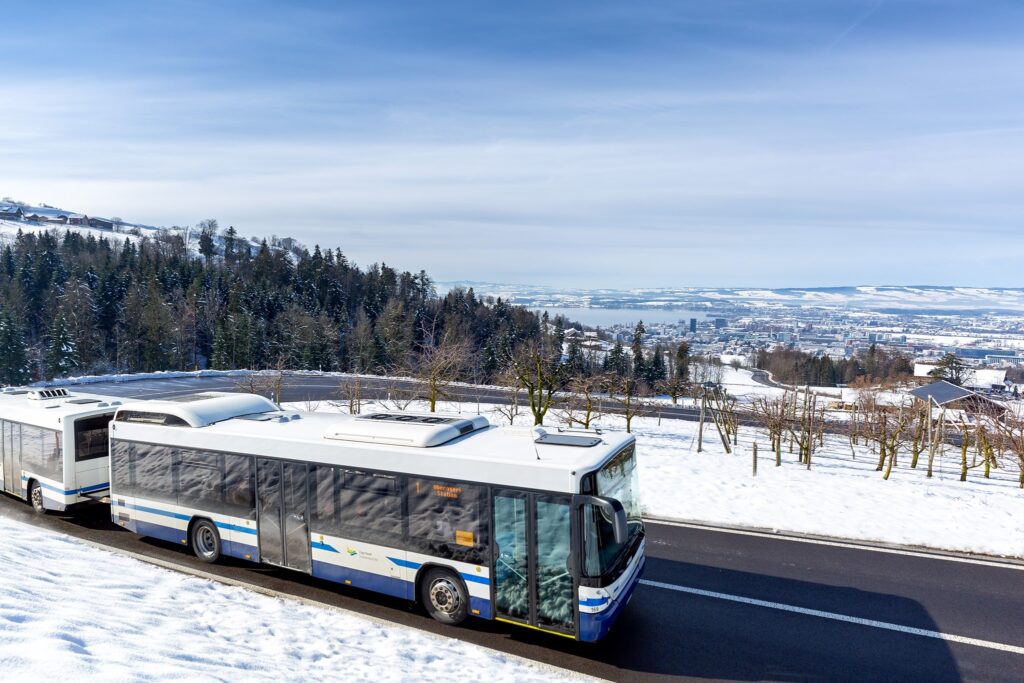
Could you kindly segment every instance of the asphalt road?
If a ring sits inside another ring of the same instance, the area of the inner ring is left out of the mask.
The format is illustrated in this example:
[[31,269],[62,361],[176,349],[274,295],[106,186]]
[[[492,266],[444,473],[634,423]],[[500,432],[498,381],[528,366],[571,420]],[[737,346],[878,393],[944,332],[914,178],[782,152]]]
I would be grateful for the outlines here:
[[[172,398],[200,391],[241,391],[245,380],[238,377],[189,377],[178,379],[160,379],[94,383],[78,386],[79,391],[109,395],[150,399]],[[287,375],[279,402],[320,402],[329,400],[345,402],[341,389],[342,382],[351,383],[351,378],[311,375]],[[415,381],[365,377],[360,379],[362,397],[366,399],[386,399],[393,395],[422,396],[422,385]],[[451,384],[446,390],[450,399],[463,402],[465,409],[478,401],[482,404],[507,403],[510,392],[500,389]],[[669,419],[699,420],[699,408],[665,405],[658,408],[650,414]],[[622,413],[619,401],[604,399],[601,410],[607,413]],[[525,392],[521,392],[520,403],[522,412],[528,412],[528,401]],[[741,424],[748,424],[742,418]]]
[[[814,681],[1024,681],[1024,566],[877,550],[648,522],[648,565],[644,580],[612,634],[599,645],[575,643],[495,622],[472,620],[458,629],[445,628],[406,603],[284,570],[232,561],[212,566],[202,564],[179,546],[137,537],[110,523],[108,510],[102,505],[86,506],[71,514],[37,516],[22,502],[0,495],[0,515],[290,594],[309,598],[602,678],[629,681],[683,679]],[[233,389],[232,380],[140,381],[111,386],[91,384],[89,391],[158,398],[205,389]],[[284,400],[306,400],[314,389],[337,391],[333,381],[312,378],[285,391]]]

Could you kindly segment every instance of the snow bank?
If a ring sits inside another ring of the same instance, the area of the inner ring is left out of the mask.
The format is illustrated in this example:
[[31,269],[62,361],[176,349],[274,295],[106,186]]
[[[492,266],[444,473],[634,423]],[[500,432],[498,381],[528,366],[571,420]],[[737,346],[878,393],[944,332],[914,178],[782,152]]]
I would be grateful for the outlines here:
[[455,639],[435,637],[407,627],[381,624],[355,615],[271,597],[161,569],[139,561],[97,549],[70,538],[0,517],[0,587],[0,663],[4,680],[101,680],[105,682],[151,680],[225,681],[297,681],[334,679],[388,681],[423,680],[457,680],[470,672],[497,681],[546,681],[558,678],[557,672]]

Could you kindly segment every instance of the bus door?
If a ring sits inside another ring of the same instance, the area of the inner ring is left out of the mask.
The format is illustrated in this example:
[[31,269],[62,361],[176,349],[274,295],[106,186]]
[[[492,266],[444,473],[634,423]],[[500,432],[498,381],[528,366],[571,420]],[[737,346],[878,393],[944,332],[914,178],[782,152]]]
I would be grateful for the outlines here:
[[494,558],[495,611],[497,618],[567,635],[575,635],[576,588],[571,569],[571,502],[568,496],[551,495],[502,490],[496,491],[493,498],[495,551]]
[[15,429],[20,430],[20,425],[15,425],[6,421],[0,421],[0,452],[2,452],[3,478],[3,490],[19,496],[22,494],[21,487],[21,471],[20,442],[18,450],[15,447]]
[[309,573],[311,569],[310,542],[307,518],[308,508],[306,464],[257,458],[257,490],[258,534],[261,561]]

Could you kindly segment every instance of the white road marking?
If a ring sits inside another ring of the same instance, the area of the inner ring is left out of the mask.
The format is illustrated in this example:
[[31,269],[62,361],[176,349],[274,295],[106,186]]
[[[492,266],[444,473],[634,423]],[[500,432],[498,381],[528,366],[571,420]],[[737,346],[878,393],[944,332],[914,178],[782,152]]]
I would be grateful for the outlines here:
[[715,532],[758,537],[771,539],[868,551],[946,561],[988,566],[1024,571],[1024,563],[1003,562],[995,560],[931,552],[923,550],[897,548],[871,544],[864,542],[810,538],[797,535],[790,535],[784,532],[775,533],[766,531],[748,530],[685,522],[662,518],[644,516],[645,520],[653,523]]
[[1024,647],[935,631],[830,612],[741,596],[683,586],[644,579],[639,582],[644,585],[694,595],[805,615],[920,636],[1007,652],[1024,656]]

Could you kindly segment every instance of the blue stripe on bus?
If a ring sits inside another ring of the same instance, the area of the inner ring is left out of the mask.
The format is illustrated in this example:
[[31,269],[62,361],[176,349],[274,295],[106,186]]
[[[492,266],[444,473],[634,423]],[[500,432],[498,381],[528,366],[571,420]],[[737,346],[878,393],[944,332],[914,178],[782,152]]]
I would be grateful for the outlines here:
[[[123,501],[117,500],[114,504],[141,512],[165,516],[186,521],[190,520],[195,515],[188,515],[146,506],[134,504],[129,504]],[[222,529],[257,535],[257,530],[253,528],[236,525],[231,523],[214,521],[214,525]]]
[[578,603],[582,606],[591,607],[595,607],[603,605],[609,602],[611,598],[605,597],[599,597],[597,598],[591,598],[581,599]]
[[[36,479],[37,483],[43,488],[65,496],[77,495],[83,493],[87,493],[110,488],[109,482],[84,487],[76,489],[68,490],[52,485]],[[20,479],[24,483],[29,481],[30,477],[23,474]]]
[[336,553],[340,553],[337,549],[330,545],[322,542],[312,542],[311,545],[312,548],[331,552]]
[[[414,570],[418,570],[422,565],[421,563],[388,556],[388,560],[401,567]],[[490,580],[486,577],[479,576],[462,572],[458,572],[464,580],[485,585],[490,585]]]

